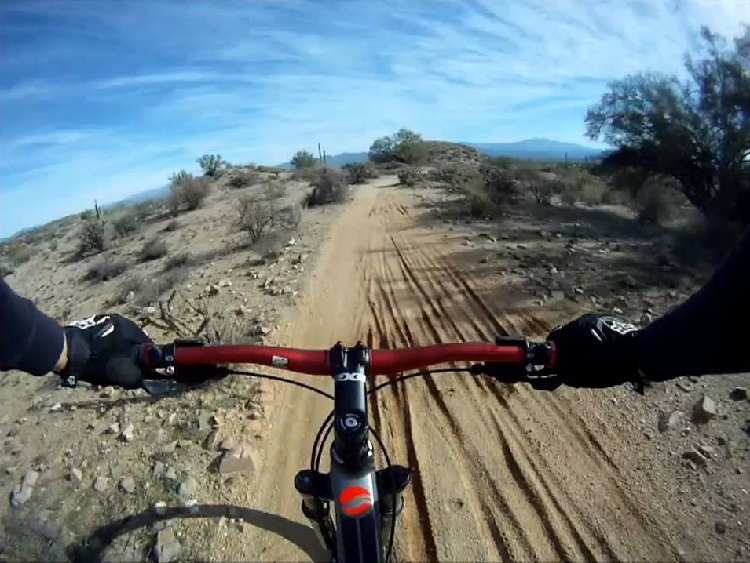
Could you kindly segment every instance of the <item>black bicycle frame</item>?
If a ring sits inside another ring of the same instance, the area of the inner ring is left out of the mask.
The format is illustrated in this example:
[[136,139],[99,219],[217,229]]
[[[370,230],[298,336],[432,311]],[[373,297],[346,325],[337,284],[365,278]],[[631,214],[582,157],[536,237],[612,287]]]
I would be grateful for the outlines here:
[[[333,424],[334,440],[331,449],[331,473],[326,475],[310,469],[297,473],[294,485],[303,497],[302,512],[309,518],[319,537],[330,551],[334,562],[383,562],[383,548],[389,539],[392,525],[391,519],[397,517],[403,505],[402,494],[410,479],[410,470],[399,466],[393,466],[379,471],[375,470],[373,448],[369,438],[366,377],[369,366],[369,350],[360,343],[349,350],[339,343],[329,351],[331,369],[335,387],[334,391],[335,401]],[[335,528],[330,515],[330,500],[335,503]]]

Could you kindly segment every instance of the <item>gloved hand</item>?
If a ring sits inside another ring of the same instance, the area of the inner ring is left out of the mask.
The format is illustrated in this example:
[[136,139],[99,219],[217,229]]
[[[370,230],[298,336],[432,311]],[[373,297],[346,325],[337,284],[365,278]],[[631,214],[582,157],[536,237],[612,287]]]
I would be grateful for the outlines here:
[[599,388],[614,386],[627,382],[642,382],[642,377],[636,365],[634,345],[638,327],[610,316],[602,316],[594,314],[586,314],[567,324],[552,330],[547,339],[555,343],[557,352],[557,373],[564,384],[574,387]]
[[100,314],[83,320],[74,322],[64,328],[68,350],[67,366],[59,373],[65,386],[75,386],[79,379],[96,385],[107,386],[113,385],[129,389],[140,388],[143,377],[141,369],[133,356],[133,348],[136,344],[151,343],[151,338],[133,322],[118,314]]

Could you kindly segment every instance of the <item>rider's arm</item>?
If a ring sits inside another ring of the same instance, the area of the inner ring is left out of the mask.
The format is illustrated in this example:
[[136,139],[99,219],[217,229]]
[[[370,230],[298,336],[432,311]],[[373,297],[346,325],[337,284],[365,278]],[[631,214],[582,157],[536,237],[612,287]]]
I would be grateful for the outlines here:
[[731,373],[750,371],[750,282],[750,229],[743,238],[739,246],[724,262],[714,274],[708,283],[688,300],[637,333],[634,339],[634,360],[639,369],[650,379],[661,380],[684,375]]
[[55,321],[37,309],[32,302],[17,295],[4,280],[0,279],[0,370],[18,369],[34,375],[43,375],[53,370],[58,371],[65,367],[67,356],[66,341],[62,327]]

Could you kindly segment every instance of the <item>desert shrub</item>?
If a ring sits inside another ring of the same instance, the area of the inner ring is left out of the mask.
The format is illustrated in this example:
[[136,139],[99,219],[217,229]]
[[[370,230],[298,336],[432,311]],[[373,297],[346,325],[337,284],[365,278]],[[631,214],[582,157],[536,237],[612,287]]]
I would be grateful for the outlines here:
[[52,251],[57,251],[58,247],[58,241],[56,240],[52,240],[49,244],[49,250]]
[[91,219],[96,218],[96,214],[94,210],[88,209],[84,211],[80,214],[80,216],[81,220],[86,221],[90,220]]
[[111,236],[107,227],[104,221],[97,219],[91,219],[84,222],[79,233],[78,253],[82,255],[90,253],[99,253],[109,248],[111,241]]
[[410,166],[402,169],[398,172],[398,176],[399,182],[403,185],[410,187],[415,186],[418,182],[422,180],[423,176],[421,170],[415,167]]
[[3,278],[12,274],[14,271],[12,268],[7,265],[3,263],[0,263],[0,278]]
[[465,196],[467,207],[467,213],[474,218],[483,218],[494,215],[499,208],[498,201],[489,193],[481,182],[471,182],[464,185],[461,189]]
[[291,228],[296,229],[299,225],[301,221],[302,217],[302,207],[298,204],[294,204],[288,206],[281,210],[280,215],[281,219],[285,224]]
[[181,284],[186,280],[188,273],[186,268],[175,268],[157,277],[149,278],[143,278],[135,276],[131,276],[124,279],[122,283],[118,286],[117,295],[119,303],[124,303],[128,302],[128,294],[132,291],[134,295],[132,304],[140,307],[152,305],[158,301],[160,297],[170,290],[175,288]]
[[277,200],[286,197],[287,193],[287,183],[280,181],[271,181],[265,185],[261,191],[261,197],[268,200]]
[[195,178],[190,174],[181,172],[173,176],[170,186],[170,196],[169,200],[170,206],[173,212],[177,212],[180,208],[185,207],[189,210],[194,210],[201,206],[203,202],[208,195],[210,190],[210,184],[207,176]]
[[316,163],[313,154],[309,152],[304,150],[300,150],[292,156],[291,163],[296,170],[314,168]]
[[297,181],[306,182],[312,185],[313,183],[317,182],[320,176],[321,169],[313,168],[308,168],[304,169],[295,170],[291,175],[291,179]]
[[350,184],[363,184],[367,180],[378,176],[376,170],[370,163],[350,163],[342,167],[348,172]]
[[265,173],[279,174],[284,172],[286,171],[282,168],[274,166],[258,165],[257,168],[258,172]]
[[569,184],[565,184],[563,191],[561,193],[561,200],[564,204],[569,205],[574,205],[578,200],[578,192],[574,186]]
[[205,176],[214,177],[219,177],[228,164],[219,154],[206,154],[197,159],[197,162],[203,171]]
[[414,165],[424,162],[427,156],[427,150],[421,136],[418,134],[406,129],[401,129],[393,135],[389,137],[383,137],[375,140],[370,147],[368,155],[370,161],[377,163],[383,163],[393,161]]
[[253,244],[257,242],[278,223],[276,200],[263,197],[246,196],[240,199],[238,207],[238,213],[237,224],[240,230],[246,233]]
[[170,220],[164,228],[164,232],[172,232],[176,231],[179,227],[179,222],[176,219]]
[[146,242],[140,252],[139,257],[142,262],[154,260],[162,257],[166,255],[168,250],[166,242],[162,239],[158,238],[154,238]]
[[181,268],[189,265],[191,259],[190,255],[187,251],[183,251],[172,256],[168,258],[164,266],[164,270],[167,271],[173,270],[177,268]]
[[126,271],[128,267],[125,262],[108,258],[100,258],[93,264],[89,268],[85,276],[86,280],[99,282],[111,280],[115,278]]
[[307,198],[306,202],[308,206],[314,206],[335,203],[342,203],[348,201],[349,189],[346,175],[340,170],[332,168],[324,168],[320,170],[318,178],[313,184],[314,188]]
[[551,182],[542,178],[539,178],[528,185],[529,190],[537,203],[549,205],[551,202],[552,197],[554,193],[553,182]]
[[436,171],[436,178],[439,182],[443,183],[452,188],[460,189],[464,186],[471,182],[475,182],[479,180],[480,176],[477,168],[463,164],[450,164],[439,167]]
[[499,204],[504,204],[511,203],[517,199],[519,195],[518,187],[513,179],[507,171],[500,167],[493,164],[483,164],[479,169],[479,173],[482,179],[485,190],[489,193],[492,200]]
[[623,204],[628,201],[628,194],[620,190],[614,188],[610,188],[605,191],[602,197],[602,203],[606,205],[614,205]]
[[604,195],[607,190],[605,185],[598,181],[585,182],[579,189],[579,200],[590,206],[599,205],[602,203]]
[[34,254],[33,248],[21,242],[12,242],[7,246],[5,255],[12,265],[18,266],[30,260]]
[[128,212],[113,220],[112,222],[116,236],[123,238],[137,231],[139,224],[139,216],[134,212]]
[[675,194],[672,192],[670,187],[659,182],[649,179],[640,191],[635,202],[638,220],[643,223],[661,225],[675,216],[676,207]]
[[260,181],[260,174],[253,170],[239,169],[232,172],[227,181],[227,185],[233,188],[237,189],[256,184]]

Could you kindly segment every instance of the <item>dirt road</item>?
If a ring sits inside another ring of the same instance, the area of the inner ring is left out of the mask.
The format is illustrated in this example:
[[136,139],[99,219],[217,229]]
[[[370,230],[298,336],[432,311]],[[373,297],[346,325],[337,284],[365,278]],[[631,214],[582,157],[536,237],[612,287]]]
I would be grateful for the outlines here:
[[[608,452],[617,446],[601,439],[595,423],[575,405],[580,395],[564,393],[535,393],[524,387],[510,389],[489,380],[449,374],[408,381],[378,395],[369,405],[371,422],[381,433],[395,462],[410,466],[414,474],[396,544],[398,560],[674,560],[680,558],[671,533],[650,509],[649,490],[633,489]],[[448,341],[489,341],[500,333],[543,337],[555,319],[553,310],[542,316],[525,311],[512,286],[498,287],[496,278],[478,274],[476,262],[461,261],[462,240],[427,220],[421,201],[408,191],[384,179],[360,188],[329,236],[296,318],[277,342],[302,347],[328,347],[340,339],[351,345],[359,338],[374,348],[392,348]],[[304,523],[293,481],[295,473],[305,466],[316,430],[331,408],[330,402],[293,386],[280,386],[257,487],[236,492],[238,503]],[[321,556],[265,530],[229,537],[227,551],[239,557],[267,560],[304,560]],[[332,390],[332,382],[322,379],[313,383]]]

